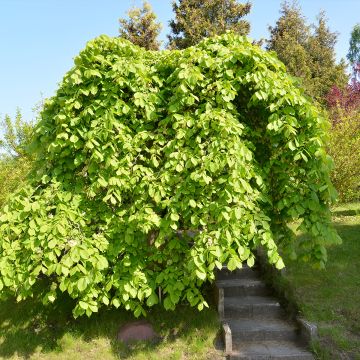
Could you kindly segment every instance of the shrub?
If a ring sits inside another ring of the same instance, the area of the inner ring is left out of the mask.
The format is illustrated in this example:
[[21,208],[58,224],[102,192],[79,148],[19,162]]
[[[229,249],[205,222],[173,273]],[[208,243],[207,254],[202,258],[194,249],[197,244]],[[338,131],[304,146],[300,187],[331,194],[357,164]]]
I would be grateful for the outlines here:
[[334,158],[335,166],[331,174],[331,179],[339,194],[339,200],[344,202],[360,200],[360,115],[359,111],[347,111],[347,109],[343,109],[339,106],[333,113],[333,125],[330,131],[330,138],[328,150],[329,154]]
[[14,158],[6,156],[2,156],[0,159],[0,208],[2,208],[10,194],[14,192],[18,188],[19,188],[26,178],[26,176],[30,170],[31,164],[28,159],[18,158]]
[[323,267],[326,259],[326,245],[339,242],[338,236],[331,226],[328,206],[335,195],[329,176],[331,161],[323,149],[328,123],[295,85],[282,64],[271,54],[250,43],[246,38],[229,34],[205,40],[195,47],[180,51],[148,52],[124,40],[102,36],[90,42],[75,60],[75,65],[65,77],[55,96],[46,103],[36,130],[33,149],[37,162],[31,181],[12,197],[5,207],[0,222],[0,284],[3,296],[15,294],[19,300],[31,296],[40,278],[46,282],[44,302],[54,302],[59,291],[66,292],[77,301],[73,316],[95,313],[101,305],[123,306],[138,316],[145,313],[145,307],[159,303],[158,290],[163,294],[163,307],[172,310],[179,301],[186,301],[200,309],[207,305],[201,291],[203,282],[214,280],[214,270],[226,263],[230,270],[254,263],[254,250],[261,245],[265,249],[269,262],[280,268],[284,266],[278,250],[294,252],[294,242],[286,223],[295,219],[302,219],[300,227],[311,235],[301,244],[299,256]]
[[344,112],[348,112],[357,111],[360,107],[360,82],[356,81],[354,78],[347,86],[345,89],[340,89],[335,86],[331,89],[326,99],[328,108],[332,114],[332,118],[333,122],[341,121]]
[[10,116],[6,115],[1,125],[3,126],[3,139],[0,139],[0,208],[4,205],[5,201],[9,195],[19,187],[26,179],[26,177],[31,167],[31,158],[28,153],[27,147],[31,141],[33,127],[33,123],[28,123],[23,120],[20,110],[18,109],[14,120],[10,118]]

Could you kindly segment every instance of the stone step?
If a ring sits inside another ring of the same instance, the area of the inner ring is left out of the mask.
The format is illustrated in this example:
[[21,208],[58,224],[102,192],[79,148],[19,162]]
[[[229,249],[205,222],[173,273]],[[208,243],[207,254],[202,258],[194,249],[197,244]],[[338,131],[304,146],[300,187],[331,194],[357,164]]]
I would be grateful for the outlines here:
[[245,296],[237,297],[234,296],[230,297],[224,297],[224,319],[235,319],[239,317],[246,318],[282,318],[286,315],[279,303],[275,298],[266,296]]
[[259,278],[259,274],[256,268],[255,267],[251,268],[246,265],[243,265],[243,267],[239,269],[236,269],[232,271],[228,270],[226,266],[225,267],[224,265],[222,270],[217,272],[217,280],[234,279],[239,279],[248,278],[255,279]]
[[264,296],[272,294],[270,290],[264,282],[259,279],[249,279],[245,278],[243,279],[231,279],[217,280],[215,285],[219,288],[224,288],[224,297],[239,296]]
[[284,320],[276,319],[265,319],[244,318],[240,319],[227,321],[231,331],[233,345],[240,344],[245,341],[249,342],[258,341],[296,341],[298,337],[297,328],[295,325]]
[[232,353],[230,354],[229,358],[235,360],[305,360],[314,360],[313,355],[303,347],[295,342],[273,341],[261,341],[257,342],[244,342],[238,345],[234,344]]

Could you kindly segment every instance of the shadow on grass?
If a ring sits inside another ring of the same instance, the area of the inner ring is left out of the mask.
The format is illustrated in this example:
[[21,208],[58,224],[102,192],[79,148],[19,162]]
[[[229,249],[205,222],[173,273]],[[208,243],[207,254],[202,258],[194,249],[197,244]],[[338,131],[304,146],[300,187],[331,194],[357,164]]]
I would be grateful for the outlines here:
[[[31,299],[18,303],[13,299],[0,302],[0,358],[5,359],[10,358],[16,355],[28,359],[35,353],[60,353],[65,350],[66,344],[62,339],[66,337],[76,344],[77,352],[81,351],[81,343],[90,343],[94,340],[101,338],[105,339],[106,344],[110,344],[110,351],[114,357],[124,359],[135,356],[138,352],[147,352],[155,351],[157,347],[169,344],[170,349],[172,343],[179,339],[186,345],[196,340],[201,348],[201,341],[208,344],[212,344],[212,340],[207,339],[208,334],[216,332],[219,326],[216,312],[213,306],[201,312],[184,305],[179,305],[175,311],[167,312],[159,306],[150,309],[146,320],[150,322],[162,339],[160,343],[140,342],[127,346],[116,340],[119,328],[126,323],[135,319],[132,314],[124,310],[104,309],[89,318],[84,317],[76,319],[72,317],[71,311],[74,306],[73,299],[63,296],[50,306],[44,307],[40,299]],[[87,358],[85,354],[80,358]]]

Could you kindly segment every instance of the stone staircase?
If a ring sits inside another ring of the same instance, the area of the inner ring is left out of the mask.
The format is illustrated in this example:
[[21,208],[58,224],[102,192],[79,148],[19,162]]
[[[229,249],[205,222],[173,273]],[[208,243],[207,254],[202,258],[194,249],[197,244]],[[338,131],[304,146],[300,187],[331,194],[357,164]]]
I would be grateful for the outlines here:
[[294,321],[288,319],[284,310],[280,305],[277,299],[272,296],[270,288],[262,281],[258,270],[245,266],[241,269],[238,269],[232,272],[225,268],[217,274],[218,308],[223,327],[225,347],[225,352],[229,359],[264,360],[314,360],[313,355],[306,349],[306,342],[300,331],[299,325]]

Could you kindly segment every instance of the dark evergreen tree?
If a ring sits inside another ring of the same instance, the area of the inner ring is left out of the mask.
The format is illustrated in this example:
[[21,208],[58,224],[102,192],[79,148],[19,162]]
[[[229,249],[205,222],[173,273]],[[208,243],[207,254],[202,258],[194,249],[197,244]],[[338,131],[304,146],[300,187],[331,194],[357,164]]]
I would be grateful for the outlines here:
[[360,71],[360,23],[355,25],[352,31],[350,41],[350,46],[349,51],[347,55],[347,59],[349,60],[351,65],[353,69],[354,80],[356,80],[356,77],[359,75]]
[[324,99],[334,85],[343,88],[347,85],[348,77],[345,72],[346,68],[345,60],[341,60],[339,64],[336,61],[335,47],[337,39],[337,33],[331,31],[327,25],[327,20],[324,12],[321,12],[317,19],[317,24],[312,26],[314,30],[312,35],[308,39],[307,49],[310,60],[311,78],[307,80],[310,93],[319,99]]
[[346,66],[343,60],[338,64],[336,61],[335,50],[337,34],[329,30],[324,12],[319,13],[316,25],[308,25],[297,2],[290,3],[286,1],[282,3],[281,14],[274,27],[269,27],[270,35],[267,46],[268,50],[272,50],[276,51],[279,58],[286,65],[289,72],[293,75],[302,79],[302,83],[307,93],[321,102],[324,102],[325,97],[333,86],[337,86],[343,88],[347,82],[347,77],[345,71]]
[[279,58],[286,65],[288,70],[292,75],[306,79],[311,76],[311,72],[308,60],[308,54],[306,49],[306,45],[310,35],[310,27],[308,26],[299,6],[295,3],[283,2],[280,12],[281,14],[274,27],[269,26],[270,38],[267,42],[267,49],[276,51]]
[[247,35],[250,29],[250,25],[248,21],[244,20],[243,17],[250,13],[251,3],[240,3],[235,0],[180,0],[173,2],[173,10],[175,14],[175,19],[170,21],[171,34],[168,36],[169,40],[169,47],[173,49],[183,49],[198,43],[201,39],[224,33],[228,30],[232,30],[236,33],[243,35]]

